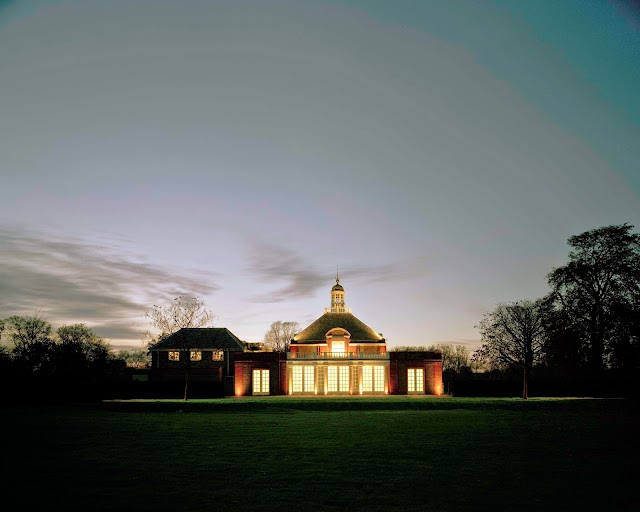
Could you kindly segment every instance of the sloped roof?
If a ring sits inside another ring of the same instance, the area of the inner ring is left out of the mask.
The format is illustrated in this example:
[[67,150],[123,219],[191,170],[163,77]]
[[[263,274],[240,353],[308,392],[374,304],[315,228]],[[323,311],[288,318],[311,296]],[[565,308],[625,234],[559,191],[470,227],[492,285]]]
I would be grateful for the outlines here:
[[[149,350],[165,350],[185,348],[185,346],[202,350],[215,349],[222,349],[242,351],[245,347],[244,343],[226,328],[183,328],[153,345]],[[186,339],[187,343],[182,342]]]
[[297,343],[325,342],[327,332],[335,328],[340,328],[349,332],[351,342],[381,342],[385,340],[371,328],[350,313],[325,313],[320,317],[299,333],[294,336],[293,341]]

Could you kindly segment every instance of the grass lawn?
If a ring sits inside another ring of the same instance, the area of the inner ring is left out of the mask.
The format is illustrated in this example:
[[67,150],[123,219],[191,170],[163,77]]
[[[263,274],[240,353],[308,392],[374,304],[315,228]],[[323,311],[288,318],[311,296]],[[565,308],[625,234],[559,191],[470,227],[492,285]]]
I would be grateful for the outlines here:
[[637,510],[640,505],[638,483],[632,476],[638,469],[638,403],[620,399],[477,399],[406,397],[296,398],[292,397],[228,398],[219,400],[106,402],[101,404],[7,408],[0,410],[0,424],[4,445],[2,461],[2,509],[8,511],[59,508],[86,512],[100,510],[206,511],[279,510],[456,511],[483,510],[502,511]]

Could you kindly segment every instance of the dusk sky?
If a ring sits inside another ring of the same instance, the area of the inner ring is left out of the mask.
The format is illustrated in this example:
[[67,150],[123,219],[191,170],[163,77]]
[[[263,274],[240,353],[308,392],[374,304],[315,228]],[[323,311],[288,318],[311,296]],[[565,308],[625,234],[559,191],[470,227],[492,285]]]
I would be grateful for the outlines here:
[[142,347],[141,333],[150,328],[143,312],[180,294],[200,297],[217,316],[213,326],[226,327],[244,341],[260,341],[273,320],[310,323],[328,307],[337,265],[352,313],[387,338],[388,346],[462,342],[474,351],[480,338],[475,326],[498,302],[540,297],[548,291],[546,275],[567,260],[567,238],[592,228],[627,222],[640,229],[640,14],[634,2],[573,0],[498,1],[140,0],[0,1],[0,318],[38,313],[55,324],[85,322],[115,347]]

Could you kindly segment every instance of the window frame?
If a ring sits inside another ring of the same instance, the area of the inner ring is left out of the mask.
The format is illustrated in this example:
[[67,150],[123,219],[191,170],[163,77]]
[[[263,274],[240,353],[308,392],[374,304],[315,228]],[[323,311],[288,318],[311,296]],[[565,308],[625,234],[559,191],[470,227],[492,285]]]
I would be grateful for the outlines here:
[[292,393],[299,394],[311,394],[315,392],[316,366],[312,365],[296,365],[292,367],[291,381],[292,387]]
[[[262,396],[270,394],[270,369],[266,368],[252,368],[252,395],[257,396],[263,395]],[[255,376],[258,375],[258,378]]]
[[423,367],[412,367],[407,369],[407,394],[424,394],[425,392],[424,377],[425,373]]

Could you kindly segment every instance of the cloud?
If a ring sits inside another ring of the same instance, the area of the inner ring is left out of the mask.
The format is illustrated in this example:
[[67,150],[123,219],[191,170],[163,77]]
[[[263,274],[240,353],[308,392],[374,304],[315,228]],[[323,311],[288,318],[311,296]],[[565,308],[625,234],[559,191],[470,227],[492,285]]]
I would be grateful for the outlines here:
[[[266,242],[255,240],[251,242],[250,259],[248,270],[254,277],[263,282],[270,283],[285,283],[271,292],[253,297],[251,301],[263,303],[272,303],[304,298],[312,296],[317,289],[326,287],[335,275],[319,269],[301,255],[289,248]],[[381,282],[413,278],[425,274],[424,269],[417,269],[410,265],[393,264],[363,265],[354,264],[346,266],[340,270],[340,275],[347,275],[350,282],[366,283]]]
[[180,294],[209,294],[218,288],[209,272],[199,271],[176,270],[155,265],[113,244],[98,244],[70,238],[62,239],[51,234],[0,227],[0,317],[38,313],[54,323],[82,322],[92,326],[98,335],[112,339],[139,339],[144,328],[140,325],[145,311],[151,304],[169,300]]

